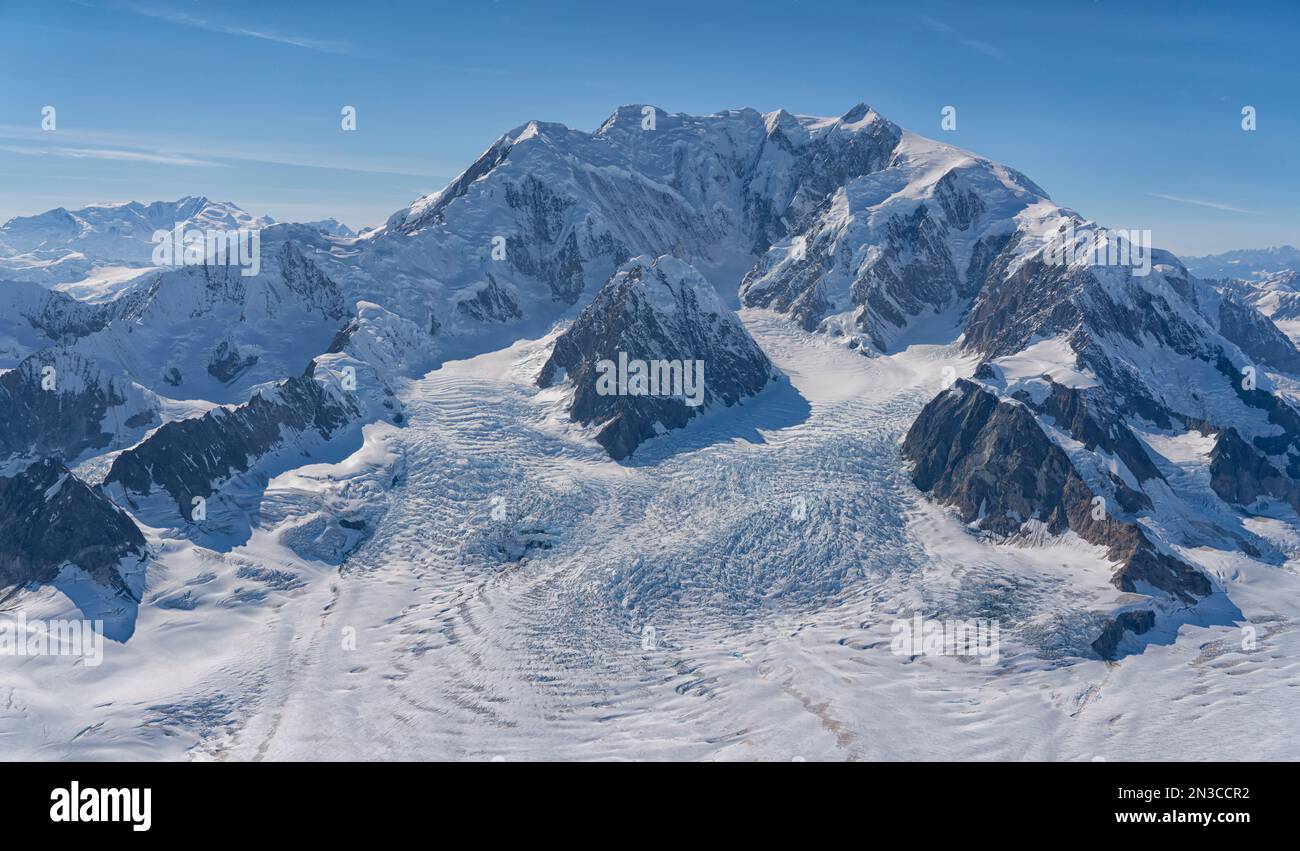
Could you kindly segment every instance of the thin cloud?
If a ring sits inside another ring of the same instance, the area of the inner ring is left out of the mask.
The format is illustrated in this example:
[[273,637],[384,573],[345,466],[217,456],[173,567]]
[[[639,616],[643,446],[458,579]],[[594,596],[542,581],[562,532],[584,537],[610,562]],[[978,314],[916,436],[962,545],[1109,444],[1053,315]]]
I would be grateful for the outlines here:
[[1233,206],[1216,202],[1183,197],[1159,193],[1147,193],[1151,196],[1178,203],[1237,213],[1256,215],[1257,211],[1248,210]]
[[77,159],[95,159],[183,166],[219,166],[219,163],[195,158],[182,154],[155,152],[130,151],[115,149],[95,148],[45,147],[5,145],[0,146],[0,150],[25,155],[45,155]]
[[924,17],[921,21],[934,31],[950,36],[959,43],[982,54],[1000,61],[1005,61],[1005,54],[1002,49],[993,44],[969,37],[950,25],[932,18]]
[[133,4],[113,4],[113,8],[133,14],[173,24],[221,34],[257,39],[335,55],[356,55],[355,48],[344,42],[317,39],[301,35],[254,29],[223,24],[177,11],[149,7]]
[[56,131],[66,144],[57,145],[47,144],[51,133],[30,127],[0,124],[0,151],[29,155],[47,155],[68,158],[94,158],[108,160],[145,162],[163,165],[224,167],[239,164],[264,165],[401,176],[425,180],[446,180],[446,173],[455,174],[459,169],[428,170],[424,164],[350,157],[345,160],[286,150],[253,151],[239,148],[222,148],[206,142],[199,151],[192,140],[177,137],[146,139],[132,134],[62,130]]

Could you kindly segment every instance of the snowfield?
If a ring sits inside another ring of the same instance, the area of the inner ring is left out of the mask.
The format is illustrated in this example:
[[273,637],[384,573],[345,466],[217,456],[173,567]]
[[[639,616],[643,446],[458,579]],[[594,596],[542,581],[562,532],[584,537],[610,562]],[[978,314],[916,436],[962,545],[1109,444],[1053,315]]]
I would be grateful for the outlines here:
[[[359,451],[276,475],[261,495],[251,539],[222,553],[164,531],[145,529],[157,551],[130,643],[109,643],[102,666],[55,657],[6,658],[0,668],[0,756],[6,759],[289,759],[1088,760],[1292,758],[1300,690],[1300,538],[1287,520],[1251,519],[1248,527],[1287,555],[1279,566],[1203,546],[1180,553],[1216,575],[1245,619],[1204,603],[1211,626],[1188,624],[1117,663],[1081,660],[1103,617],[1127,596],[1114,589],[1104,550],[1069,535],[1046,544],[982,542],[949,512],[926,501],[909,480],[898,446],[919,411],[943,386],[977,365],[920,323],[881,356],[868,357],[771,311],[747,309],[741,320],[785,377],[735,408],[711,412],[617,464],[563,414],[564,387],[540,390],[533,384],[557,333],[443,366],[400,388],[406,424],[371,423]],[[891,652],[891,626],[917,612],[929,618],[998,620],[1002,641],[997,662]],[[1211,440],[1143,434],[1184,502],[1209,491],[1204,470]],[[46,588],[23,599],[29,617],[78,616],[62,592]],[[1035,348],[1008,365],[1038,370]]]

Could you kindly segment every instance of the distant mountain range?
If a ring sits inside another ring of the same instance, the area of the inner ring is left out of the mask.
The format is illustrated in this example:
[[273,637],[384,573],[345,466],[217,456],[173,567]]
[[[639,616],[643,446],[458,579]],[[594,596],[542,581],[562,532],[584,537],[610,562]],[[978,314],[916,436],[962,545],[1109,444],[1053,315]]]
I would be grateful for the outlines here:
[[1300,250],[1289,245],[1262,249],[1239,249],[1219,254],[1185,258],[1187,269],[1199,277],[1208,279],[1221,278],[1252,279],[1267,277],[1281,272],[1300,270]]
[[[13,280],[30,280],[47,284],[76,283],[95,273],[98,267],[119,265],[140,267],[150,265],[155,245],[151,238],[157,230],[188,229],[261,229],[276,222],[268,216],[253,216],[230,202],[215,202],[204,197],[188,196],[174,202],[160,201],[151,203],[129,202],[95,205],[73,210],[58,208],[33,216],[12,218],[0,227],[0,275]],[[349,228],[332,218],[304,225],[334,236],[355,236]]]

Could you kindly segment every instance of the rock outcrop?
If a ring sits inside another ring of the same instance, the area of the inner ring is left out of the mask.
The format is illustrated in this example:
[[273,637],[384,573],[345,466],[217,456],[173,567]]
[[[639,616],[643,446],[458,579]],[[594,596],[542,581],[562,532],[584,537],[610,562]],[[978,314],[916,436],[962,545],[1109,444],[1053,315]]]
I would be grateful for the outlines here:
[[198,418],[175,421],[163,425],[140,444],[120,454],[113,462],[104,485],[121,487],[129,497],[164,491],[172,497],[183,520],[190,520],[194,497],[208,498],[229,478],[249,470],[260,459],[301,436],[313,434],[325,440],[360,416],[359,404],[347,393],[315,375],[315,361],[304,375],[289,379],[269,389],[258,391],[246,404],[231,408],[217,408]]
[[[671,429],[683,428],[690,419],[716,406],[728,407],[762,390],[775,375],[774,368],[734,314],[723,305],[711,285],[697,271],[676,258],[641,256],[630,261],[610,279],[568,330],[561,334],[537,381],[548,388],[563,377],[574,385],[570,416],[576,422],[596,426],[595,438],[616,460],[628,457],[644,441]],[[645,369],[644,383],[635,378],[639,364]]]
[[1135,593],[1149,587],[1161,591],[1170,598],[1190,606],[1213,590],[1203,573],[1159,548],[1138,525],[1112,515],[1078,474],[1064,451],[1046,435],[1029,408],[1022,403],[1001,399],[975,383],[962,379],[929,403],[908,432],[901,451],[911,464],[914,484],[939,502],[953,506],[964,523],[1005,538],[1030,531],[1035,525],[1056,536],[1070,530],[1089,543],[1107,547],[1108,557],[1120,564],[1111,581],[1120,590]]
[[135,599],[117,568],[124,558],[145,556],[146,540],[129,516],[105,497],[99,489],[87,485],[54,459],[39,460],[14,475],[0,478],[0,597],[25,584],[51,584],[65,565],[75,565],[104,587]]

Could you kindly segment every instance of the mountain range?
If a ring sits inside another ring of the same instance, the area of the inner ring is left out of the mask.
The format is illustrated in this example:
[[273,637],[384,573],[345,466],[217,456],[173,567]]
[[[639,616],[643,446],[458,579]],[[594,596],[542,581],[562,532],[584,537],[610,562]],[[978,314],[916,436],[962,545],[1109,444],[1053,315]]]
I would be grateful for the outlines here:
[[[1286,321],[1300,320],[1294,248],[1181,260],[1063,207],[1017,170],[907,131],[860,103],[836,118],[742,109],[695,117],[639,105],[621,107],[592,133],[534,120],[505,133],[453,181],[359,235],[337,222],[279,223],[206,198],[54,210],[0,226],[0,512],[0,594],[13,599],[57,587],[86,611],[114,611],[117,639],[132,640],[142,609],[218,611],[300,587],[311,565],[356,565],[393,530],[397,500],[417,503],[434,549],[460,541],[444,564],[479,574],[552,562],[582,546],[584,570],[609,563],[610,577],[565,612],[577,621],[609,608],[610,625],[639,635],[639,622],[678,603],[706,620],[762,607],[834,607],[870,576],[897,595],[905,570],[875,561],[934,511],[961,534],[965,565],[1070,552],[1018,594],[1009,576],[966,576],[968,596],[895,597],[965,615],[1005,610],[1009,632],[1030,658],[1112,661],[1181,640],[1186,629],[1246,624],[1237,589],[1242,569],[1286,571],[1300,526],[1300,355]],[[152,232],[180,228],[258,230],[262,262],[255,275],[230,265],[153,266]],[[553,485],[591,511],[611,524],[671,517],[699,527],[689,544],[630,555],[535,496]],[[702,394],[603,391],[599,375],[621,357],[688,368],[701,361]],[[677,463],[733,451],[771,456],[775,478],[732,489],[698,485]],[[907,391],[870,416],[852,402],[859,373]],[[894,505],[862,505],[834,483],[846,475],[891,483]],[[534,491],[506,499],[507,484],[475,485],[485,463],[507,463]],[[453,404],[460,389],[488,375],[512,387],[510,397]],[[823,503],[835,523],[792,544],[784,510],[800,520]],[[467,506],[500,499],[508,528],[464,528]],[[838,445],[806,454],[798,436],[828,417]],[[234,576],[228,597],[203,599],[200,578]],[[420,428],[460,447],[416,448]],[[462,368],[457,384],[431,396],[428,383]],[[652,497],[649,482],[672,471],[677,485]]]

